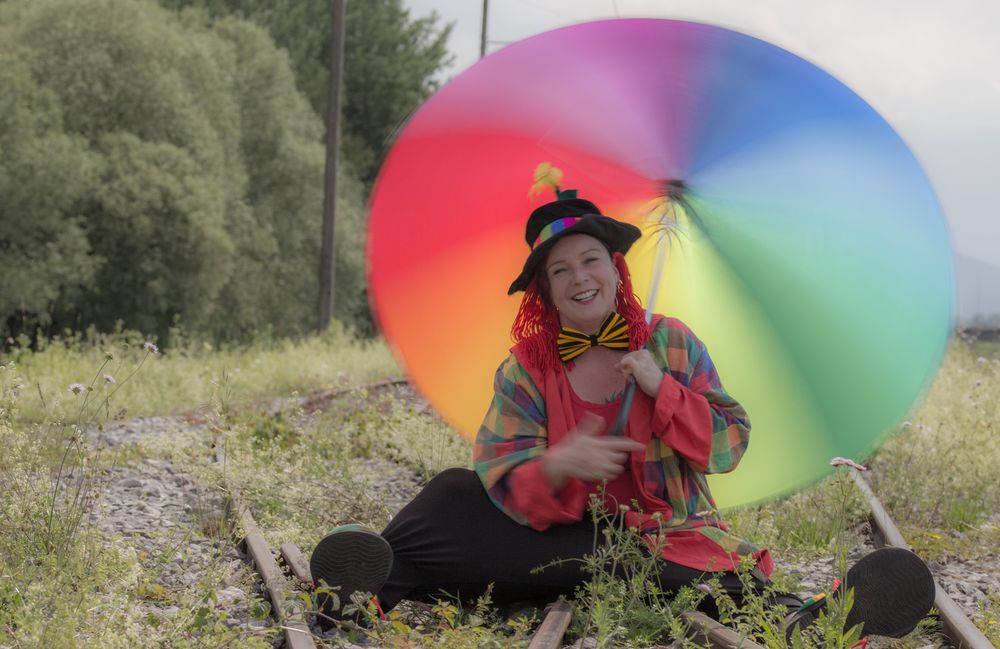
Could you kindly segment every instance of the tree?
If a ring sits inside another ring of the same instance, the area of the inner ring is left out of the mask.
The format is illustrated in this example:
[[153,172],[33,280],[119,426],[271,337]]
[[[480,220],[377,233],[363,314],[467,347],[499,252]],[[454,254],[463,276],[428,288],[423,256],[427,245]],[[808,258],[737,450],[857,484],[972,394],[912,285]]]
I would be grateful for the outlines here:
[[55,303],[49,315],[58,326],[95,325],[107,331],[121,318],[128,326],[163,335],[176,315],[196,328],[207,323],[212,304],[231,272],[232,243],[224,230],[228,208],[237,203],[246,183],[227,161],[237,159],[238,124],[229,118],[237,109],[225,90],[223,72],[210,57],[205,35],[186,35],[177,23],[153,4],[129,0],[45,0],[28,4],[12,3],[11,41],[19,47],[35,81],[56,98],[62,111],[65,133],[86,142],[97,170],[85,195],[72,205],[82,220],[96,267],[95,277],[77,301]]
[[[352,206],[364,204],[364,195],[373,182],[396,129],[437,87],[436,74],[449,60],[446,44],[452,26],[439,26],[437,14],[414,20],[399,0],[350,0],[346,6],[346,34],[341,149],[342,170],[338,173],[338,192],[348,200],[338,197],[336,231],[336,269],[337,287],[336,316],[364,331],[375,330],[368,310],[363,268],[364,214]],[[292,63],[298,88],[308,97],[316,114],[326,115],[329,50],[329,0],[298,0],[276,3],[271,0],[159,0],[164,7],[180,10],[200,9],[215,17],[233,16],[250,19],[267,28],[279,45],[285,48]],[[354,175],[359,177],[363,186],[355,187]]]
[[[0,4],[0,63],[0,145],[4,154],[0,166],[0,258],[23,269],[17,286],[0,286],[0,321],[111,329],[119,319],[127,326],[165,337],[177,317],[187,329],[225,339],[246,337],[263,328],[283,336],[308,331],[314,323],[323,163],[320,122],[296,88],[288,60],[262,28],[234,18],[212,21],[202,12],[170,13],[148,0],[18,0]],[[362,212],[360,194],[343,211],[358,221]],[[345,277],[360,276],[360,260],[344,255],[357,267],[344,269]],[[25,213],[33,216],[30,226],[17,222]]]
[[[450,24],[438,29],[436,13],[424,18],[411,19],[401,0],[380,0],[376,2],[348,3],[347,34],[345,42],[344,135],[344,154],[353,164],[364,182],[372,183],[391,142],[391,138],[407,117],[437,89],[438,83],[434,75],[451,60],[447,50],[447,40],[451,30]],[[326,60],[329,50],[325,47],[320,59]]]
[[[244,252],[236,260],[236,273],[220,298],[223,313],[240,313],[243,330],[226,332],[223,322],[215,323],[219,334],[244,336],[269,326],[281,334],[308,330],[314,325],[319,290],[316,272],[319,257],[324,153],[320,141],[324,127],[302,95],[296,91],[294,76],[284,55],[277,50],[266,31],[242,20],[225,17],[213,29],[227,42],[238,65],[234,66],[233,90],[239,107],[242,132],[240,146],[248,177],[245,199],[253,212],[254,227],[231,232],[233,237],[246,239],[237,245]],[[336,316],[346,323],[364,326],[363,291],[363,196],[357,181],[347,173],[341,173],[339,179],[336,275],[341,279]],[[259,237],[261,230],[270,236]]]
[[[350,0],[346,5],[346,27],[343,104],[342,109],[342,151],[348,163],[368,187],[373,182],[393,134],[411,112],[439,87],[434,75],[451,60],[446,46],[452,25],[440,26],[437,14],[413,19],[401,0]],[[161,0],[161,4],[170,8],[201,7],[213,15],[233,15],[247,18],[267,28],[279,46],[285,48],[294,68],[299,89],[306,95],[317,115],[325,115],[326,110],[329,54],[329,0],[299,0],[277,3],[272,0]]]
[[[42,324],[48,324],[48,314],[52,305],[63,300],[72,300],[93,281],[98,262],[91,254],[83,219],[74,208],[93,181],[96,166],[82,139],[64,134],[62,126],[62,114],[55,96],[35,83],[26,64],[11,52],[0,52],[0,265],[4,278],[0,290],[0,326],[9,333],[19,332],[24,324],[17,314],[39,314]],[[0,42],[7,42],[5,31],[0,27]],[[35,316],[28,316],[30,326],[37,323]]]

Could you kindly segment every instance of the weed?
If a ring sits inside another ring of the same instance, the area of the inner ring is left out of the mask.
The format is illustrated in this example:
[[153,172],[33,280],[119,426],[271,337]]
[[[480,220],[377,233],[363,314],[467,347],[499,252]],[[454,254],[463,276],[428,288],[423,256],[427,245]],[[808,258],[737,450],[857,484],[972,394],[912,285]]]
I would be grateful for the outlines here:
[[1000,592],[995,591],[979,602],[979,618],[976,623],[979,627],[994,646],[1000,646]]
[[406,647],[424,647],[430,649],[519,649],[528,646],[532,630],[538,619],[528,616],[521,616],[508,620],[501,618],[493,607],[490,589],[470,607],[466,607],[456,598],[443,598],[433,605],[416,607],[407,612],[399,608],[389,612],[383,621],[371,607],[365,608],[367,628],[363,632],[369,641],[381,646]]
[[696,588],[682,588],[678,593],[664,592],[659,580],[661,567],[659,556],[667,538],[662,534],[648,543],[633,529],[626,528],[624,514],[629,508],[623,505],[618,512],[607,513],[603,505],[603,494],[591,495],[589,509],[595,532],[591,554],[578,559],[558,559],[535,570],[542,571],[549,567],[569,562],[580,562],[589,579],[577,589],[575,596],[576,608],[571,632],[578,636],[594,638],[597,649],[624,646],[648,646],[668,637],[677,639],[687,646],[689,642],[686,638],[687,625],[680,616],[684,611],[694,609],[706,595]]

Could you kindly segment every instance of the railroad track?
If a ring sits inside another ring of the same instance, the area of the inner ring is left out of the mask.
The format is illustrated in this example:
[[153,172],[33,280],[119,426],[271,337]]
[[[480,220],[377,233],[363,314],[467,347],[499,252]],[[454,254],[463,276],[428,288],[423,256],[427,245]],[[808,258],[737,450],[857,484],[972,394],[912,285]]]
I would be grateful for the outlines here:
[[[316,649],[316,645],[309,627],[305,612],[290,613],[286,601],[287,583],[271,549],[262,534],[252,514],[239,495],[226,485],[229,499],[228,506],[233,530],[242,534],[240,542],[255,568],[266,591],[271,604],[271,614],[275,621],[283,631],[287,649]],[[221,465],[225,464],[224,446],[220,437],[216,435],[215,444],[215,461]]]
[[[313,586],[308,564],[298,547],[293,544],[282,544],[275,553],[266,542],[250,511],[237,493],[227,486],[232,527],[241,532],[240,542],[257,571],[270,600],[272,615],[284,634],[286,646],[290,649],[316,649],[317,645],[309,627],[308,618],[312,613],[301,606],[297,608],[288,605],[289,583],[308,591]],[[956,649],[996,649],[936,581],[935,607],[942,632]],[[682,614],[688,628],[688,636],[703,646],[715,649],[765,649],[758,644],[702,613],[692,611]],[[862,473],[854,468],[850,468],[851,478],[868,503],[871,510],[872,537],[877,548],[886,546],[913,549],[906,541]],[[570,603],[559,600],[546,606],[543,618],[530,643],[529,649],[560,649],[574,612]],[[332,391],[320,395],[322,401],[328,402],[338,396],[357,390],[381,390],[405,384],[404,379],[392,379],[364,386]],[[221,436],[216,435],[215,459],[221,466],[226,462]],[[671,649],[680,643],[658,645],[651,649]],[[280,555],[284,569],[276,560]]]
[[[943,633],[956,649],[994,649],[992,644],[936,581],[936,591],[934,606],[937,610]],[[852,467],[850,470],[852,479],[867,501],[871,510],[871,519],[875,532],[873,536],[876,546],[881,547],[887,546],[912,549],[903,536],[875,494],[870,484],[860,471]]]
[[[993,645],[935,580],[936,592],[934,603],[942,632],[949,640],[955,649],[995,649]],[[850,467],[851,478],[870,506],[874,542],[877,547],[895,547],[912,550],[874,492],[869,482],[859,470]],[[683,616],[688,623],[689,635],[703,645],[717,649],[764,649],[757,644],[707,616],[697,612],[688,612]],[[566,605],[550,607],[529,649],[559,649],[571,615]],[[653,649],[667,649],[668,645]]]
[[[286,573],[276,560],[277,553],[273,552],[265,539],[250,510],[237,491],[227,481],[224,488],[228,496],[227,507],[232,528],[240,537],[239,542],[259,575],[271,605],[271,615],[285,636],[285,646],[289,649],[316,649],[316,644],[308,623],[308,615],[312,612],[304,610],[301,606],[291,607],[286,596],[290,593]],[[317,410],[337,397],[361,390],[374,391],[388,389],[407,384],[405,379],[396,378],[384,380],[363,386],[329,390],[312,395],[305,400],[304,406],[311,411]],[[308,566],[297,546],[284,543],[279,551],[288,575],[298,586],[311,590],[312,582]],[[225,466],[225,446],[221,434],[216,433],[213,441],[215,461],[219,466]]]

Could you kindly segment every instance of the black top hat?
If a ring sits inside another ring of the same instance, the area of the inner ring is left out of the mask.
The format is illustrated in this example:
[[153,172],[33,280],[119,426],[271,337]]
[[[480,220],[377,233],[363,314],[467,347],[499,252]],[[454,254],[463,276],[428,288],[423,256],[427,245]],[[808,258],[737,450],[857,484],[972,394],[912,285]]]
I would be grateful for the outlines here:
[[571,234],[587,234],[601,240],[611,252],[620,252],[624,254],[641,235],[641,231],[638,227],[604,216],[592,202],[574,197],[576,192],[560,192],[573,196],[544,204],[533,211],[527,221],[525,237],[531,251],[520,274],[509,287],[508,295],[525,289],[552,246],[561,237]]

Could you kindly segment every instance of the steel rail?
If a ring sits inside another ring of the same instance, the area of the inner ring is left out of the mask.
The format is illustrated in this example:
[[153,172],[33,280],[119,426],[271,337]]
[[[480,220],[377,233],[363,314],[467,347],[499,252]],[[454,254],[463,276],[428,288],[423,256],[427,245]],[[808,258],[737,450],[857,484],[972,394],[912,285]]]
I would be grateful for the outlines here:
[[[242,542],[266,589],[271,605],[272,615],[283,630],[288,649],[316,649],[316,644],[306,620],[299,613],[290,613],[286,610],[285,589],[287,583],[271,549],[264,538],[252,514],[239,495],[223,477],[224,488],[228,495],[228,510],[232,516],[233,530],[243,530]],[[311,585],[308,566],[297,547],[291,544],[283,544],[280,553],[294,578],[306,585]],[[402,378],[392,378],[365,385],[326,391],[313,397],[328,400],[359,390],[378,390],[407,384],[407,380]],[[214,438],[214,460],[219,465],[225,467],[225,454],[222,435],[216,434]]]
[[289,543],[280,545],[280,553],[286,565],[294,577],[304,585],[311,587],[312,581],[309,565],[305,559],[297,545]]
[[[290,649],[316,649],[316,645],[308,625],[301,615],[287,612],[285,605],[285,588],[287,584],[273,554],[250,511],[245,505],[237,492],[226,483],[230,512],[234,513],[233,529],[244,532],[242,542],[264,585],[269,597],[272,614],[284,632],[286,645]],[[215,440],[215,459],[218,464],[225,466],[225,455],[220,436],[216,435]]]
[[[939,612],[939,617],[945,634],[952,642],[957,649],[996,649],[993,645],[960,608],[935,579],[936,591],[934,605]],[[865,497],[872,512],[872,520],[880,535],[873,535],[877,542],[896,547],[911,550],[911,546],[907,543],[885,508],[875,494],[870,484],[860,471],[852,467],[850,473],[855,484]]]
[[409,384],[409,380],[405,378],[396,377],[356,386],[349,386],[323,390],[305,395],[299,398],[299,404],[307,409],[313,407],[317,404],[326,403],[343,396],[362,391],[376,391],[396,387],[404,386]]

